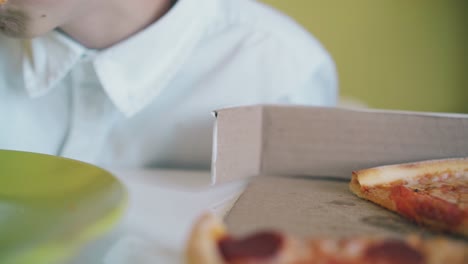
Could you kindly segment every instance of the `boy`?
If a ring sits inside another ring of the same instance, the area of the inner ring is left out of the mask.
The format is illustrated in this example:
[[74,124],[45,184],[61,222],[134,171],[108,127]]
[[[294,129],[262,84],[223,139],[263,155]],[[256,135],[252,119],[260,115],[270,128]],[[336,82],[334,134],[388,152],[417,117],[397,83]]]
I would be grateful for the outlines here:
[[336,98],[336,78],[333,64],[327,53],[314,38],[292,21],[264,5],[251,0],[60,0],[10,0],[0,6],[0,72],[0,149],[12,149],[60,155],[105,166],[208,168],[211,160],[212,110],[226,107],[264,103],[287,103],[311,105],[334,105]]

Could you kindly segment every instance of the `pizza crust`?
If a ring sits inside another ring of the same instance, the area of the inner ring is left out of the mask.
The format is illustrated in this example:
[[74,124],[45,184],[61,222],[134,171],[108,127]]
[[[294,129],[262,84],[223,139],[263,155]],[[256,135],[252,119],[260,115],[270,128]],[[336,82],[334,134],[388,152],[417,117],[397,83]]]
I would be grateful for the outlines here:
[[448,173],[461,174],[468,173],[468,158],[457,158],[455,159],[449,159],[433,160],[410,163],[383,166],[357,171],[352,174],[356,174],[358,182],[362,185],[368,187],[396,182],[400,180],[410,181],[417,178],[422,175],[431,174],[440,175],[444,173]]
[[185,254],[187,264],[224,264],[222,257],[219,252],[217,242],[226,235],[224,224],[212,214],[206,213],[196,222],[188,241]]
[[0,0],[0,5],[7,3],[8,0]]
[[363,189],[358,179],[358,175],[357,173],[353,173],[351,182],[350,183],[349,187],[352,192],[359,197],[363,199],[369,200],[381,206],[390,210],[395,211],[396,207],[392,200],[389,199],[390,194],[389,190],[383,189],[371,189],[367,191],[369,192],[364,193]]

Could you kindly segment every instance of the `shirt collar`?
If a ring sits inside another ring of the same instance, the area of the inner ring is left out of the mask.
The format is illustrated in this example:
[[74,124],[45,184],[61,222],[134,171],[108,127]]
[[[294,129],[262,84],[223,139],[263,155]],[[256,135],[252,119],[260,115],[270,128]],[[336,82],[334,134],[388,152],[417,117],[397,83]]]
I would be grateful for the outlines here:
[[[188,58],[205,33],[208,26],[217,13],[216,0],[180,0],[175,5],[165,16],[152,25],[128,39],[108,49],[98,52],[92,59],[98,78],[107,94],[117,108],[127,116],[132,116],[148,104],[166,87]],[[46,93],[56,85],[89,51],[84,47],[58,32],[52,32],[46,36],[26,41],[23,66],[25,85],[27,90],[31,96],[40,96]]]
[[85,48],[57,31],[54,31],[42,37],[23,41],[23,77],[25,88],[31,97],[36,97],[44,95],[56,85],[60,80],[64,78],[67,74],[86,52]]

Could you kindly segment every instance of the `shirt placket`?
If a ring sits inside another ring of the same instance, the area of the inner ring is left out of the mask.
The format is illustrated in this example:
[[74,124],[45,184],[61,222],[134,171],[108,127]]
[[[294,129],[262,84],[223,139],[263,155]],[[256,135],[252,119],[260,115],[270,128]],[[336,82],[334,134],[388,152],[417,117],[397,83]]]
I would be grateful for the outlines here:
[[98,163],[98,154],[105,143],[105,140],[116,116],[116,111],[104,92],[94,69],[92,61],[92,55],[87,54],[83,56],[81,62],[75,67],[71,73],[71,77],[72,81],[70,107],[71,111],[70,115],[68,135],[63,146],[61,156],[67,157],[87,162],[94,163]]

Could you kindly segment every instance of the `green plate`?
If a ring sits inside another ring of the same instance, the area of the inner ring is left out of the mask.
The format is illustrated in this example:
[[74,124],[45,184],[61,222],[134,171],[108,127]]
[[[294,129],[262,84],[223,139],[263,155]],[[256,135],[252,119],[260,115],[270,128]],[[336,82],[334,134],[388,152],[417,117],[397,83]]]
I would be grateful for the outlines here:
[[80,246],[101,235],[113,227],[124,210],[126,202],[126,191],[122,184],[108,172],[94,166],[73,160],[52,156],[32,153],[0,150],[0,264],[48,264],[62,262],[74,255]]

